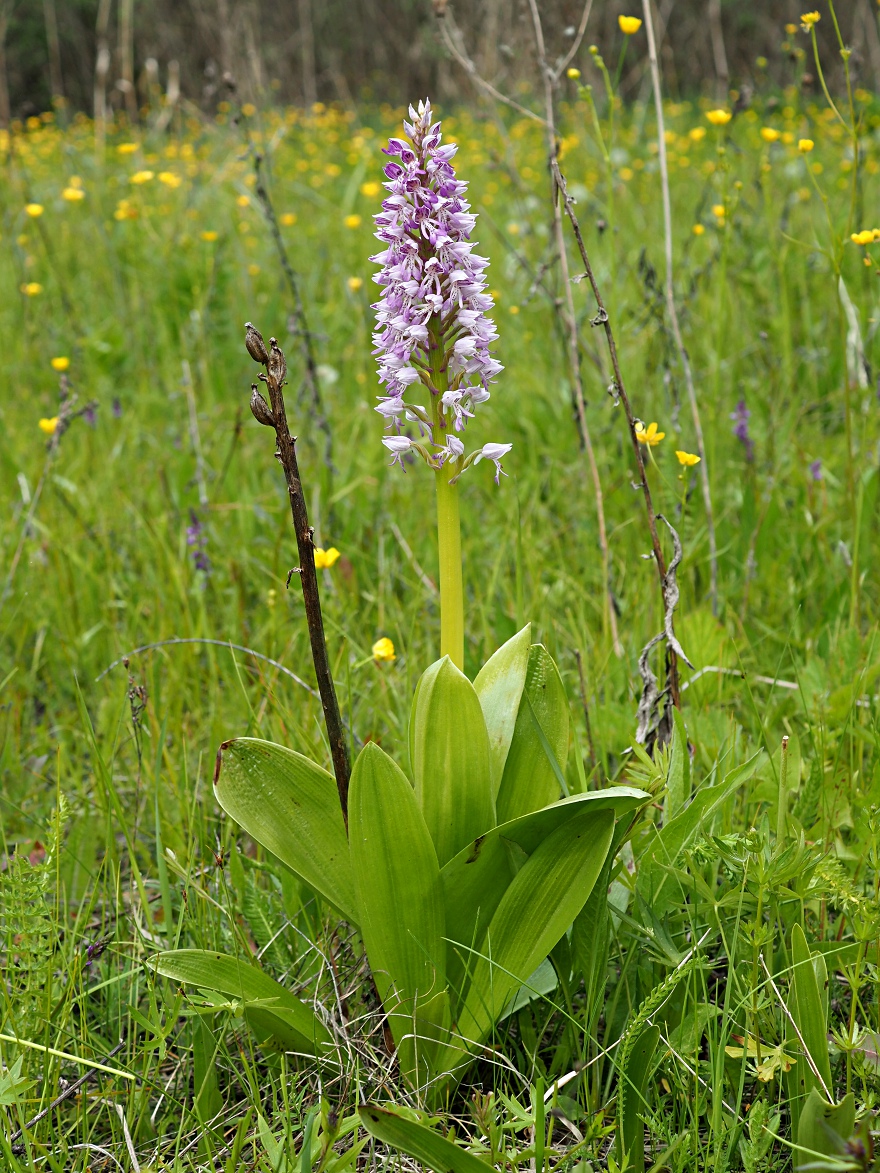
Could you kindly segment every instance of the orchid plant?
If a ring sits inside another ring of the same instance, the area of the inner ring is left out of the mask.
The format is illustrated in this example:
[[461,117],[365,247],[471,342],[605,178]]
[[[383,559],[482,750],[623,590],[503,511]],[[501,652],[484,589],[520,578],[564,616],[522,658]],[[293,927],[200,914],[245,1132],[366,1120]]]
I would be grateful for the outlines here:
[[[527,626],[493,654],[472,683],[462,672],[464,636],[458,490],[460,474],[484,458],[495,462],[497,481],[510,444],[487,444],[466,456],[461,435],[501,368],[489,351],[497,333],[486,314],[492,305],[484,277],[487,261],[474,253],[469,237],[475,222],[450,162],[456,148],[443,144],[428,101],[410,110],[409,142],[392,138],[386,152],[400,160],[386,165],[388,196],[376,221],[380,240],[376,344],[383,393],[378,408],[391,430],[382,440],[399,464],[405,451],[419,455],[436,476],[441,593],[441,658],[424,672],[415,689],[409,729],[407,773],[373,741],[363,746],[352,771],[346,823],[333,775],[301,754],[266,741],[241,737],[220,746],[213,785],[221,808],[343,918],[359,929],[405,1080],[434,1104],[457,1082],[503,1018],[525,1000],[554,988],[557,977],[548,957],[566,934],[573,940],[556,967],[577,956],[591,1001],[601,998],[607,943],[606,894],[610,863],[629,826],[629,817],[650,796],[627,786],[570,794],[566,775],[569,741],[569,706],[556,664]],[[234,998],[234,1006],[259,1032],[283,1046],[337,1064],[343,1048],[327,1014],[301,1000],[247,960],[185,949],[161,954],[154,960],[158,973]],[[415,387],[424,388],[428,398],[417,404]]]

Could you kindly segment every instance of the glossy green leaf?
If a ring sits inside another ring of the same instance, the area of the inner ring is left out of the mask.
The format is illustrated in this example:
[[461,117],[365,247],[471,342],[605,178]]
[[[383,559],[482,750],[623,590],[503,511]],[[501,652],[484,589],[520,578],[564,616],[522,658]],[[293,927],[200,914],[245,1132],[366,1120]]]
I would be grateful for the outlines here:
[[636,893],[650,906],[657,917],[674,904],[679,895],[667,869],[675,864],[680,855],[695,839],[703,827],[740,786],[752,776],[765,760],[764,752],[759,750],[752,758],[729,774],[719,783],[699,789],[690,803],[658,831],[639,857]]
[[[816,1087],[826,1099],[832,1086],[831,1071],[827,1038],[827,1014],[824,988],[820,988],[820,983],[811,953],[801,926],[796,923],[791,932],[792,970],[792,981],[795,997],[789,1009],[796,1023],[804,1044],[809,1052],[820,1078],[816,1077],[805,1060],[801,1061],[805,1069],[802,1074],[805,1092]],[[825,971],[824,962],[817,953],[816,958],[821,962],[821,973]]]
[[481,705],[489,737],[490,771],[493,797],[497,797],[515,727],[528,669],[532,625],[528,624],[490,657],[473,682]]
[[[183,949],[156,954],[148,963],[160,974],[175,981],[222,993],[241,1002],[244,1015],[257,1029],[271,1035],[286,1049],[333,1057],[331,1035],[309,1006],[263,971],[248,963],[232,956],[200,949]],[[249,1008],[248,1003],[260,1003]]]
[[221,745],[215,772],[215,791],[219,804],[254,839],[268,849],[355,925],[358,919],[347,840],[334,776],[302,755],[279,745],[254,738],[238,738]]
[[492,1166],[426,1126],[387,1108],[366,1104],[359,1109],[359,1115],[365,1130],[382,1143],[407,1154],[415,1160],[438,1173],[486,1173]]
[[549,953],[583,907],[604,864],[611,842],[615,817],[610,810],[595,810],[587,806],[543,840],[521,867],[503,895],[489,925],[481,951],[471,960],[471,978],[464,1005],[457,1018],[464,1049],[480,1043],[488,1034],[510,998]]
[[[416,1054],[411,1037],[403,1048],[404,1037],[416,1033],[435,1037],[443,1033],[447,1017],[444,913],[436,852],[412,788],[397,764],[374,743],[366,743],[355,764],[349,792],[349,828],[352,866],[362,935],[376,984],[401,1054],[401,1068],[411,1075]],[[427,1043],[421,1050],[427,1059],[431,1047]]]
[[461,947],[451,947],[447,959],[447,970],[453,996],[461,992],[465,973],[465,960],[469,961],[472,950],[479,948],[491,919],[516,872],[514,857],[529,856],[550,834],[585,810],[611,810],[618,818],[648,801],[651,796],[640,790],[629,787],[611,787],[604,790],[577,795],[500,825],[472,842],[441,870],[447,938]]
[[479,699],[473,685],[445,656],[429,668],[419,681],[413,710],[413,766],[416,796],[441,866],[478,835],[495,825],[494,803],[490,779],[488,734]]
[[852,1091],[838,1104],[829,1103],[814,1086],[810,1092],[802,1108],[797,1129],[797,1145],[808,1152],[797,1152],[795,1158],[795,1168],[816,1168],[816,1154],[840,1158],[844,1155],[843,1146],[853,1135],[855,1128],[855,1100]]
[[496,802],[498,822],[504,822],[543,807],[558,799],[563,790],[562,780],[568,753],[569,717],[567,697],[554,661],[542,644],[531,645],[525,682]]

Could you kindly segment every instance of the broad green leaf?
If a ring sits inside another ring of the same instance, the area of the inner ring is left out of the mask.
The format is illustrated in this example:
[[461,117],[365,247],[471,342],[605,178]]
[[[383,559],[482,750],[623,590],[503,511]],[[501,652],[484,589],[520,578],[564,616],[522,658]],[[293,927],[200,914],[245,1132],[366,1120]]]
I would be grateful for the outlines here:
[[[397,764],[374,743],[366,743],[355,764],[349,792],[349,828],[352,866],[362,935],[373,974],[401,1056],[401,1068],[411,1074],[414,1061],[413,1039],[401,1048],[405,1036],[414,1034],[441,1035],[447,1018],[444,914],[436,852],[412,788]],[[419,1048],[429,1062],[430,1045]]]
[[527,674],[531,636],[531,625],[527,624],[522,630],[510,639],[490,657],[473,682],[480,702],[488,731],[490,753],[490,772],[493,798],[497,797],[515,726]]
[[664,805],[664,822],[669,822],[682,810],[690,796],[691,785],[690,772],[690,760],[686,730],[680,710],[673,708],[673,726],[672,749],[667,782],[667,789]]
[[446,656],[424,672],[417,688],[413,714],[413,765],[416,797],[442,866],[469,842],[495,825],[494,803],[490,781],[488,736],[480,702],[473,685]]
[[485,1173],[493,1167],[426,1126],[386,1108],[368,1104],[359,1108],[359,1115],[365,1130],[382,1143],[405,1153],[418,1162],[439,1173]]
[[[466,1049],[479,1044],[488,1034],[510,998],[550,952],[584,905],[605,862],[613,834],[614,816],[610,810],[596,811],[587,806],[546,838],[530,855],[506,890],[492,918],[481,951],[471,961],[471,982],[457,1023]],[[442,1058],[445,1062],[453,1058],[451,1054]]]
[[646,1087],[652,1067],[651,1063],[660,1035],[660,1027],[652,1025],[644,1029],[632,1047],[626,1072],[621,1073],[621,1079],[626,1080],[626,1093],[622,1097],[619,1089],[618,1098],[622,1105],[618,1142],[622,1165],[633,1173],[643,1173],[645,1166],[643,1116],[650,1107],[650,1098],[646,1096]]
[[[327,1056],[333,1056],[331,1035],[311,1008],[263,971],[248,963],[232,956],[199,949],[184,949],[156,954],[149,963],[158,973],[173,980],[220,992],[241,1001],[243,1014],[257,1029],[272,1035],[287,1049]],[[256,1007],[247,1007],[250,1002],[261,1003]]]
[[560,983],[553,964],[549,958],[545,958],[529,978],[512,996],[499,1017],[501,1022],[538,998],[547,996],[555,991]]
[[677,895],[667,869],[674,865],[680,855],[694,840],[703,826],[743,783],[749,779],[766,759],[762,750],[727,776],[721,783],[698,790],[691,802],[675,817],[658,831],[639,857],[636,892],[659,918],[676,901]]
[[795,1158],[795,1168],[816,1168],[821,1167],[816,1161],[816,1154],[839,1158],[844,1156],[844,1143],[852,1138],[855,1128],[855,1102],[853,1092],[848,1093],[839,1104],[828,1103],[814,1086],[802,1107],[797,1130],[797,1145],[809,1152],[797,1152]]
[[[791,934],[791,946],[793,967],[792,976],[795,997],[789,1009],[821,1079],[817,1080],[806,1060],[802,1061],[804,1067],[803,1078],[805,1092],[815,1087],[826,1097],[832,1086],[831,1072],[827,1038],[827,1018],[824,989],[820,989],[820,985],[812,956],[801,925],[795,924]],[[824,972],[824,960],[821,967]]]
[[215,791],[219,804],[254,839],[278,857],[310,887],[330,902],[345,918],[356,924],[358,917],[346,835],[334,776],[297,752],[260,739],[240,738],[221,744],[215,771]]
[[498,826],[471,843],[443,868],[441,874],[448,940],[464,947],[459,949],[451,948],[447,958],[447,971],[453,996],[462,992],[465,969],[471,950],[479,949],[488,925],[516,871],[512,855],[529,855],[553,832],[584,810],[611,810],[617,818],[648,801],[650,796],[644,792],[630,787],[611,787],[606,789],[573,796]]
[[531,645],[525,684],[522,694],[496,802],[498,822],[503,822],[541,808],[557,799],[564,788],[563,773],[568,755],[569,723],[568,704],[563,685],[553,659],[542,645]]

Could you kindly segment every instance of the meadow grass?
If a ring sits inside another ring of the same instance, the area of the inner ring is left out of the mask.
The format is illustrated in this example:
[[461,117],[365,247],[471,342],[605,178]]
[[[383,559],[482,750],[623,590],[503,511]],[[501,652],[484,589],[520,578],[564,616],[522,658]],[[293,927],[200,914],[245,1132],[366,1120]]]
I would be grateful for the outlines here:
[[[218,810],[210,787],[219,742],[251,733],[329,762],[318,701],[270,664],[210,643],[166,645],[105,670],[131,649],[168,638],[224,640],[257,650],[314,683],[299,589],[284,583],[296,557],[282,479],[267,436],[246,410],[254,368],[241,343],[246,318],[283,343],[291,366],[288,405],[318,544],[342,552],[321,583],[331,660],[355,747],[372,738],[404,762],[412,687],[438,650],[431,478],[386,467],[371,356],[371,219],[380,199],[383,136],[399,128],[400,110],[314,110],[245,112],[244,125],[184,116],[162,134],[117,127],[99,155],[90,122],[35,119],[1,138],[0,267],[2,545],[0,699],[3,980],[0,993],[4,1169],[294,1168],[308,1112],[318,1105],[320,1168],[363,1160],[350,1114],[362,1094],[408,1101],[374,1038],[356,1047],[345,1079],[324,1081],[306,1062],[259,1048],[230,1003],[212,1005],[151,974],[147,958],[159,948],[190,945],[249,953],[291,987],[329,1003],[338,991],[369,1009],[357,940]],[[566,1125],[537,1111],[541,1088],[586,1063],[559,1108],[584,1140],[573,1161],[608,1163],[620,1069],[612,1055],[629,1022],[662,1021],[662,1044],[640,1096],[656,1169],[790,1167],[783,1070],[796,1050],[779,993],[790,986],[790,926],[803,922],[811,940],[847,946],[829,965],[834,1084],[869,1114],[877,1104],[877,809],[880,799],[877,705],[877,387],[880,242],[855,243],[850,234],[876,228],[880,106],[858,90],[860,159],[833,111],[790,90],[762,98],[719,127],[696,101],[666,107],[679,309],[699,398],[719,549],[719,613],[710,608],[707,530],[696,475],[674,453],[695,451],[680,367],[662,305],[663,228],[650,109],[619,111],[605,160],[574,83],[561,117],[561,161],[612,321],[635,414],[665,433],[648,464],[655,503],[683,538],[678,634],[697,671],[684,670],[683,708],[696,786],[721,781],[763,749],[764,757],[670,864],[663,901],[638,890],[630,849],[615,880],[607,994],[600,1020],[591,1022],[576,984],[513,1014],[498,1042],[510,1069],[479,1065],[451,1109],[461,1132],[509,1164],[561,1162],[574,1140]],[[633,756],[639,651],[663,622],[622,409],[616,408],[585,282],[576,287],[588,416],[606,500],[611,582],[624,654],[615,655],[606,613],[593,493],[576,429],[560,314],[541,126],[457,109],[444,119],[477,212],[480,249],[490,257],[503,372],[478,435],[514,442],[499,489],[479,466],[463,479],[467,675],[528,620],[557,661],[571,699],[570,786],[627,780],[653,789],[660,819],[669,759]],[[309,315],[333,447],[330,461],[302,377],[290,295],[254,191],[253,147],[265,153],[273,202]],[[85,1070],[56,1051],[109,1066],[13,1144],[9,1137]],[[51,437],[61,383],[97,409]],[[782,735],[788,735],[787,814],[779,811]],[[381,636],[393,640],[397,659],[378,663],[370,649]],[[663,986],[698,941],[700,961]]]

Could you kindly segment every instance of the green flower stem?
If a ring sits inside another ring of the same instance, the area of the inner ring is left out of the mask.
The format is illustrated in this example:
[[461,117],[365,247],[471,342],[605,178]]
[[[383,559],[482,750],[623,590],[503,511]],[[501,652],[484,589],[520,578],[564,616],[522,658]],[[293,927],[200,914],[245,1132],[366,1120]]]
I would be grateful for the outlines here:
[[[440,657],[447,655],[458,669],[464,671],[464,616],[462,562],[458,484],[449,485],[449,479],[455,472],[447,466],[436,470],[438,544],[441,623]],[[432,412],[435,440],[442,443],[444,426],[441,420],[441,396],[449,387],[446,353],[438,332],[433,327],[430,331],[431,381],[437,394],[432,394]]]

